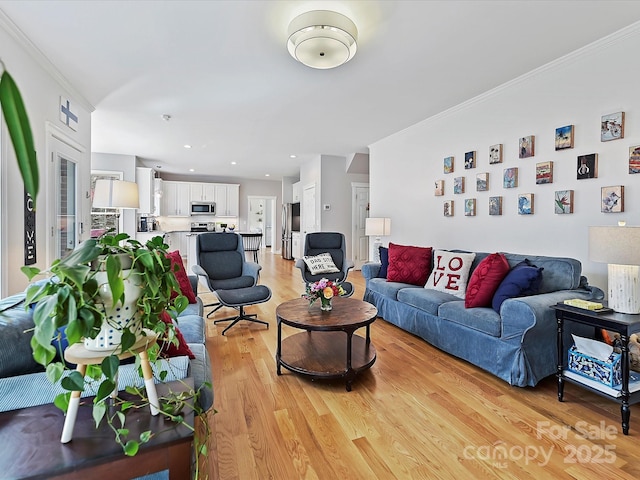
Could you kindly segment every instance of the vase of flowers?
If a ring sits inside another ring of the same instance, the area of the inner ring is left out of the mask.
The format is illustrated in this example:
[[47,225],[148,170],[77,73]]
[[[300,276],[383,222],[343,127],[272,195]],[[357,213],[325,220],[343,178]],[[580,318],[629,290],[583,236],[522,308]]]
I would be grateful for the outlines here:
[[341,296],[346,294],[344,288],[338,283],[324,278],[316,282],[308,283],[306,288],[306,292],[304,296],[310,302],[309,304],[310,308],[316,300],[320,299],[321,303],[321,311],[332,311],[332,304],[331,302],[334,296]]

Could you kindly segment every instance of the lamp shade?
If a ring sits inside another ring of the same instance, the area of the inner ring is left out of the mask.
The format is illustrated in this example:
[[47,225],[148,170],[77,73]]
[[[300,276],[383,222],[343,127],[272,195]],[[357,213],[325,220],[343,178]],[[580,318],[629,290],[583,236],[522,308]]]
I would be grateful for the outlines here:
[[289,52],[296,60],[311,68],[322,69],[328,69],[337,67],[347,62],[355,55],[357,47],[357,29],[354,23],[347,17],[336,12],[323,10],[316,10],[301,14],[291,21],[288,31],[289,38],[287,44]]
[[365,218],[365,235],[370,236],[386,236],[391,234],[391,218]]
[[138,187],[136,183],[126,181],[110,179],[99,179],[96,181],[93,198],[93,208],[139,208],[139,200]]
[[595,262],[623,265],[640,265],[640,227],[620,226],[591,226],[589,229],[589,259]]

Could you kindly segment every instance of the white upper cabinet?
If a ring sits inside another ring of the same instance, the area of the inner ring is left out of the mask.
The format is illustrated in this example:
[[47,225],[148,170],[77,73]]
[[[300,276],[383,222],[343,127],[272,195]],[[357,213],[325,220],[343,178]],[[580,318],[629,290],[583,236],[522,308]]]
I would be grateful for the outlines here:
[[196,182],[192,182],[190,185],[190,201],[195,202],[215,202],[215,184],[207,183]]
[[153,169],[144,167],[136,167],[136,182],[138,186],[139,196],[139,204],[138,213],[148,215],[153,214],[155,210],[154,205],[154,180],[155,172]]
[[166,216],[190,216],[190,184],[185,182],[165,181],[163,183],[162,210],[162,214]]
[[297,203],[301,202],[301,182],[297,182],[292,184],[292,203]]
[[215,184],[215,192],[216,216],[221,217],[239,217],[239,184]]

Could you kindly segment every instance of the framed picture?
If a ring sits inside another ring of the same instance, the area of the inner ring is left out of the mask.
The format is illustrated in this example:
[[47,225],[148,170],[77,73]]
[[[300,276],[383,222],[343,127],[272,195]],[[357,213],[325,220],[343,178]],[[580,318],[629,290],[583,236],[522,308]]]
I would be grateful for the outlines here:
[[519,158],[524,158],[533,157],[535,154],[535,136],[531,135],[532,136],[521,137],[519,140]]
[[629,147],[629,174],[633,174],[640,173],[640,145],[636,146]]
[[554,195],[554,213],[559,214],[569,214],[573,213],[574,197],[574,190],[562,190],[560,191],[556,191]]
[[518,167],[512,167],[510,168],[504,169],[503,176],[503,188],[516,188],[518,185]]
[[522,194],[518,195],[518,214],[523,215],[530,215],[534,213],[534,194],[531,193],[527,194]]
[[476,153],[475,151],[465,152],[465,164],[464,162],[465,169],[471,169],[476,167]]
[[489,151],[489,163],[491,164],[502,163],[502,155],[503,145],[501,144],[498,144],[490,146]]
[[624,212],[624,186],[620,185],[615,186],[601,187],[601,213],[619,213]]
[[588,155],[577,156],[577,179],[586,179],[597,178],[597,154],[588,154]]
[[574,148],[574,126],[572,125],[556,128],[555,135],[555,151],[566,149]]
[[444,212],[443,212],[445,217],[450,217],[454,216],[454,201],[452,200],[448,200],[443,203],[444,208]]
[[454,172],[454,159],[453,155],[448,157],[444,158],[443,165],[444,166],[443,170],[445,174],[446,174]]
[[465,191],[465,177],[455,177],[454,180],[454,194],[463,194]]
[[610,114],[601,117],[601,142],[603,142],[620,139],[624,138],[624,122],[625,112],[618,112]]
[[475,216],[476,214],[476,200],[475,198],[471,198],[469,199],[465,199],[465,211],[464,215],[467,216]]
[[435,181],[435,193],[434,191],[435,196],[443,196],[444,194],[444,180],[439,180]]
[[476,190],[479,191],[488,191],[489,187],[488,180],[489,182],[489,174],[485,172],[486,173],[480,173],[476,175]]
[[489,215],[502,215],[502,196],[493,196],[489,198]]
[[547,162],[541,162],[536,164],[536,184],[548,184],[553,182],[553,164],[552,160]]

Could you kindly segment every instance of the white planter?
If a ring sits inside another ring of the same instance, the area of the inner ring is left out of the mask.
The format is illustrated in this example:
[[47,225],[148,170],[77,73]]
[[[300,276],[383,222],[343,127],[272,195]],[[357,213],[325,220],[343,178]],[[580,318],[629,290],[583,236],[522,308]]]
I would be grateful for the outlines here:
[[95,339],[85,338],[84,345],[87,350],[104,352],[116,350],[121,345],[122,330],[127,327],[138,339],[142,331],[142,322],[137,313],[136,303],[142,292],[140,275],[136,272],[131,270],[123,270],[124,282],[124,292],[125,303],[113,305],[113,300],[108,282],[106,271],[97,272],[95,277],[99,285],[99,294],[104,304],[105,318],[99,334]]

